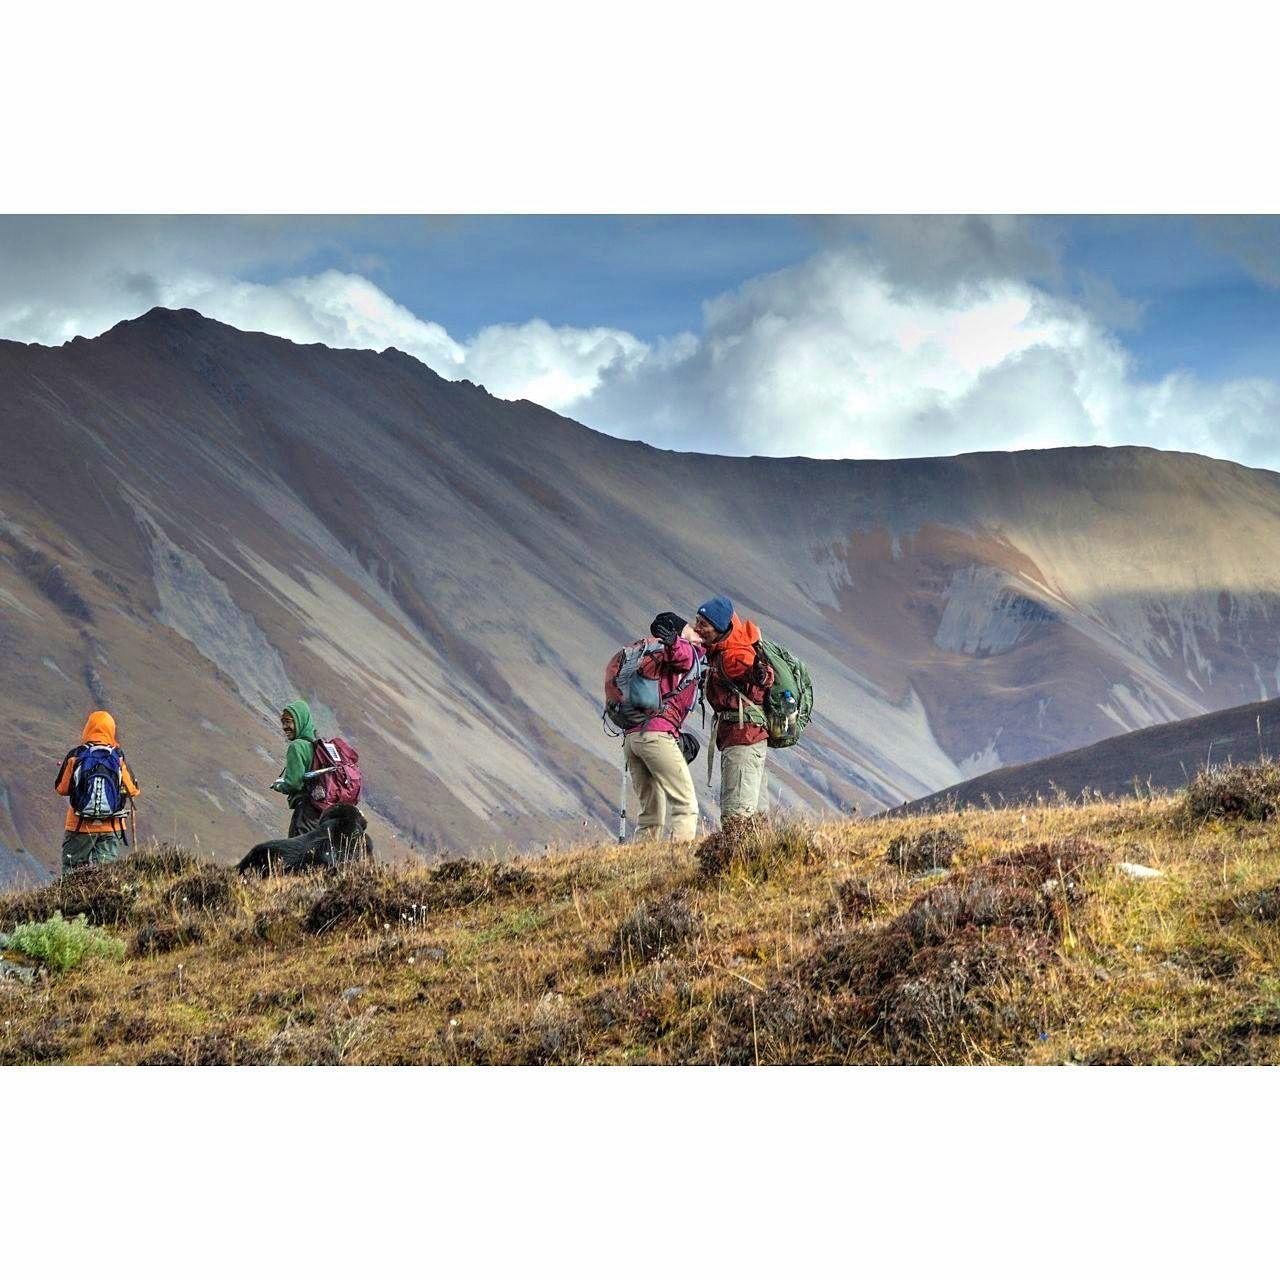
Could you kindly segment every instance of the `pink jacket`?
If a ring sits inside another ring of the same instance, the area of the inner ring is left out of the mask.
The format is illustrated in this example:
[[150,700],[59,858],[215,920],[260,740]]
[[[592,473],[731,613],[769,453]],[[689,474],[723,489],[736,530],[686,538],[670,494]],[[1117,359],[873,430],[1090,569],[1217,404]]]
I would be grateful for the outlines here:
[[665,700],[662,713],[625,732],[630,733],[638,732],[678,734],[684,721],[697,700],[698,690],[696,681],[692,682],[676,697],[667,702],[667,698],[692,668],[702,655],[700,647],[683,638],[678,638],[673,645],[661,652],[643,658],[638,669],[642,676],[658,681],[660,699]]

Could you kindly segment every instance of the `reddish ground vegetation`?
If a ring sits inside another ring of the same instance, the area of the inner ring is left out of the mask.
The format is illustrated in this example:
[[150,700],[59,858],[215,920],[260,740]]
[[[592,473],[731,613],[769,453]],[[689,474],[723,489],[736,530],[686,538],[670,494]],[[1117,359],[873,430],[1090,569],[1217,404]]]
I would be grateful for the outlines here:
[[209,914],[223,914],[237,904],[243,893],[235,872],[226,868],[204,868],[175,882],[166,892],[163,900],[179,912],[201,912]]
[[1078,878],[1105,862],[1106,851],[1089,841],[1073,839],[1025,846],[1004,856],[950,875],[883,928],[835,927],[820,938],[814,950],[760,997],[734,992],[727,1001],[728,1043],[725,1060],[745,1062],[764,1060],[795,1062],[844,1061],[875,1039],[891,1061],[938,1061],[966,1033],[990,1039],[1014,1014],[1003,992],[1010,982],[1031,976],[1051,962],[1069,926],[1069,912],[1083,892]]
[[1216,820],[1270,821],[1280,813],[1280,762],[1266,758],[1251,763],[1227,764],[1202,770],[1189,783],[1174,818],[1186,826]]
[[609,947],[596,957],[601,968],[617,964],[638,964],[653,961],[674,951],[697,933],[701,923],[700,918],[691,910],[686,894],[678,892],[658,899],[642,901],[619,925]]
[[47,919],[57,910],[68,920],[83,914],[90,925],[118,925],[127,919],[141,893],[141,879],[127,860],[79,869],[37,889],[0,898],[0,927],[6,928],[23,921]]
[[962,836],[946,827],[936,827],[912,834],[901,834],[891,839],[886,850],[885,861],[893,868],[905,874],[930,872],[951,867],[956,855],[965,850],[966,844]]
[[767,879],[771,873],[782,867],[793,869],[813,865],[821,856],[814,831],[803,823],[774,824],[767,813],[726,819],[719,829],[705,838],[695,849],[695,858],[701,875],[708,880],[737,870],[753,879]]
[[881,904],[881,897],[870,880],[864,877],[856,877],[840,882],[835,889],[835,898],[832,905],[831,918],[840,925],[855,924],[872,915]]

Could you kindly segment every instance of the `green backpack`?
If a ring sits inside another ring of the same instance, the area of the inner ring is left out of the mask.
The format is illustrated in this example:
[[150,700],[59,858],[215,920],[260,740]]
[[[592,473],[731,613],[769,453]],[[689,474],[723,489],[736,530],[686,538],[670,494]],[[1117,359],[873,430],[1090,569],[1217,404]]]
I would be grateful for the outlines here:
[[774,672],[774,682],[765,695],[763,706],[758,706],[739,694],[738,723],[746,721],[768,729],[768,747],[779,749],[795,746],[811,719],[813,708],[813,685],[807,666],[782,646],[770,641],[757,641],[756,649]]
[[765,719],[769,733],[768,746],[776,749],[794,746],[809,723],[813,709],[813,685],[807,666],[784,647],[771,641],[762,640],[758,647],[775,674],[774,683],[766,693],[764,703]]

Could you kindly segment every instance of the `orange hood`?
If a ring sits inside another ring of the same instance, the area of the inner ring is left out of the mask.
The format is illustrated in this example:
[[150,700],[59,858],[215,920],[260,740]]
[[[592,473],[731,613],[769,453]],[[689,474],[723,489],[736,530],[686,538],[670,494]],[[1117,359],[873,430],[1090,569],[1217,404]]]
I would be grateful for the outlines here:
[[731,680],[739,678],[752,668],[755,660],[754,646],[761,638],[761,632],[753,621],[741,619],[735,612],[732,616],[730,630],[724,638],[709,647],[711,652],[720,655],[723,670]]
[[724,638],[709,647],[716,651],[721,651],[744,647],[750,648],[761,639],[761,633],[757,625],[752,620],[742,620],[736,612],[732,616],[730,628]]
[[82,735],[82,742],[103,745],[117,746],[116,726],[113,716],[105,711],[94,711],[89,715],[84,727]]

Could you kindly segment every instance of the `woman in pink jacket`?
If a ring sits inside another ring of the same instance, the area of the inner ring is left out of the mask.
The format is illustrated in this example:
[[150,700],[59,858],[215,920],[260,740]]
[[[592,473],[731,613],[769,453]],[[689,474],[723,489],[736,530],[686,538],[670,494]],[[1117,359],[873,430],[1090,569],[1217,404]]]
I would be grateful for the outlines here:
[[696,836],[698,805],[693,780],[680,743],[681,729],[698,696],[697,679],[690,679],[702,662],[702,649],[683,635],[687,623],[674,613],[663,612],[652,620],[650,632],[663,648],[640,661],[639,674],[658,683],[660,707],[653,717],[624,732],[624,755],[639,804],[637,838],[658,838],[665,834],[684,841]]

